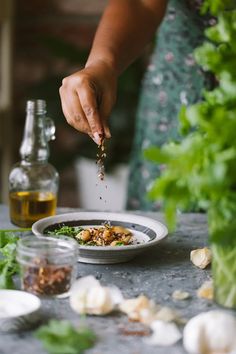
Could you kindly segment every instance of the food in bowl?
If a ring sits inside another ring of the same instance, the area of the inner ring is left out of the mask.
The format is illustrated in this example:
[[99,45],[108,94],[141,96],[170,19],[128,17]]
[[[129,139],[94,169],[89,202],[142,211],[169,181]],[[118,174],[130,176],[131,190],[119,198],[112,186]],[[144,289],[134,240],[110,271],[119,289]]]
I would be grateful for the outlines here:
[[64,226],[59,227],[52,231],[47,231],[47,234],[57,236],[63,235],[71,237],[75,239],[80,245],[93,246],[119,246],[128,245],[132,244],[133,236],[130,230],[125,228],[121,226],[112,226],[108,223],[100,226],[83,227],[79,226],[68,226],[62,225]]

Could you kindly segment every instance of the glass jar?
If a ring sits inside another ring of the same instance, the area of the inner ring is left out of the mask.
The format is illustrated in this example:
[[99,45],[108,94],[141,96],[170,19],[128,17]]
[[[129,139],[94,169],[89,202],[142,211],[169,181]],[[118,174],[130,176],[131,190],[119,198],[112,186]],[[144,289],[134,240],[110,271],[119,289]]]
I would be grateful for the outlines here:
[[43,100],[28,100],[26,110],[26,119],[23,138],[20,149],[21,161],[15,164],[11,170],[9,176],[9,204],[10,218],[13,223],[21,227],[31,227],[33,223],[42,218],[49,216],[54,215],[56,211],[58,184],[59,178],[58,171],[48,162],[49,150],[48,141],[55,138],[55,127],[53,122],[50,118],[46,117],[46,102]]
[[21,289],[39,296],[62,296],[67,294],[72,284],[76,277],[76,268],[78,257],[78,243],[72,239],[65,236],[55,237],[37,237],[33,235],[29,235],[19,240],[17,244],[17,253],[16,258],[20,266],[21,282]]

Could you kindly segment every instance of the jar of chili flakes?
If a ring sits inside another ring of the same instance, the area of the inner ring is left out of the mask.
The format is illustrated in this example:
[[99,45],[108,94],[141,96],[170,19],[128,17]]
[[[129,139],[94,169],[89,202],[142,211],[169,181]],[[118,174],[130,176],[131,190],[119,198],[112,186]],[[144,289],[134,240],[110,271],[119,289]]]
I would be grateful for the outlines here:
[[17,248],[17,256],[16,258],[20,266],[21,282],[21,289],[39,296],[62,296],[67,294],[76,276],[76,267],[78,255],[78,246],[75,240],[65,237],[61,238],[45,237],[36,237],[32,235],[23,238],[18,241]]

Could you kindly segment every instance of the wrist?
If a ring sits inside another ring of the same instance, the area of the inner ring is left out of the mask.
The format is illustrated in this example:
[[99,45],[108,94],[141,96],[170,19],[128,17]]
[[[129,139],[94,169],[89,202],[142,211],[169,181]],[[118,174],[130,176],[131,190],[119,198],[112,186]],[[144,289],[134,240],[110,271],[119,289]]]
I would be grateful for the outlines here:
[[120,73],[119,72],[113,60],[112,59],[104,58],[95,58],[97,59],[88,58],[88,59],[85,65],[85,68],[99,66],[104,68],[104,70],[109,70],[109,71],[113,77],[117,79]]

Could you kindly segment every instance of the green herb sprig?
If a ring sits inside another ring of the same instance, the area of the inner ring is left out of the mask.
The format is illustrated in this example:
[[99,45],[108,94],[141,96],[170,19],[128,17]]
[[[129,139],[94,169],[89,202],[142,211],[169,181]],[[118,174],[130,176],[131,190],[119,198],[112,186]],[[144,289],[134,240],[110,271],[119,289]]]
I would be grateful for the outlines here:
[[48,352],[50,354],[80,354],[94,345],[96,338],[94,332],[90,329],[86,328],[76,329],[69,321],[63,320],[51,320],[47,325],[43,325],[36,331],[35,336],[42,341],[44,347]]
[[13,275],[19,272],[19,268],[18,264],[16,260],[16,245],[19,238],[18,233],[21,232],[28,231],[31,229],[10,229],[6,230],[0,230],[0,289],[14,289]]
[[65,226],[66,225],[59,227],[59,228],[52,231],[48,231],[47,234],[57,236],[63,235],[65,236],[72,237],[74,238],[79,232],[83,230],[83,228],[79,226]]

